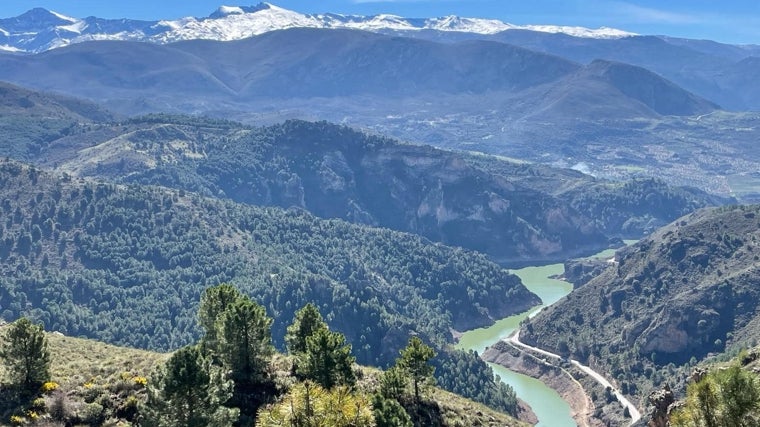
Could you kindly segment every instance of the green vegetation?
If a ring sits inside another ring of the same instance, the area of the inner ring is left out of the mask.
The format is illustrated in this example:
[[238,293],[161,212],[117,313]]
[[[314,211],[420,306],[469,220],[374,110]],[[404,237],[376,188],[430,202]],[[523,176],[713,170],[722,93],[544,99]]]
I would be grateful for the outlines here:
[[172,427],[170,426],[199,427],[210,426],[217,427],[232,426],[238,415],[238,408],[230,409],[223,406],[232,395],[232,383],[226,379],[222,369],[211,364],[210,359],[203,355],[198,346],[182,347],[170,357],[165,366],[154,375],[148,388],[147,401],[140,422],[140,426]]
[[727,367],[715,368],[703,374],[688,386],[686,398],[670,415],[670,425],[676,427],[716,427],[723,426],[750,427],[760,425],[760,381],[756,374],[743,369],[735,363]]
[[[271,379],[277,386],[247,391],[259,394],[264,400],[250,407],[251,399],[234,397],[238,387],[233,380],[234,374],[222,360],[215,362],[197,345],[182,348],[168,356],[124,348],[53,334],[51,340],[53,379],[60,382],[45,382],[37,395],[18,399],[9,410],[6,393],[1,394],[3,423],[34,425],[66,424],[99,426],[108,425],[175,426],[235,426],[238,412],[249,412],[248,418],[241,418],[239,423],[250,425],[357,426],[458,426],[462,425],[513,426],[522,425],[518,421],[441,390],[432,388],[420,401],[411,398],[411,382],[405,380],[406,394],[399,397],[405,406],[399,405],[399,400],[386,398],[379,393],[378,377],[384,375],[376,370],[352,366],[359,374],[354,386],[338,385],[328,388],[291,376],[288,366],[295,359],[274,355],[262,363],[271,368]],[[208,294],[218,294],[217,289],[229,287],[224,285],[209,290]],[[232,303],[225,312],[235,310],[238,301]],[[255,328],[269,329],[269,324],[259,323]],[[255,335],[267,335],[266,329]],[[11,326],[0,326],[4,332]],[[321,327],[315,334],[327,331]]]
[[306,352],[307,348],[307,338],[311,336],[320,329],[326,329],[327,327],[317,307],[313,303],[308,303],[301,309],[296,311],[293,323],[287,327],[287,331],[285,339],[288,351],[293,355]]
[[19,318],[6,329],[0,352],[0,360],[4,364],[13,384],[26,392],[33,392],[43,384],[50,379],[50,355],[47,341],[44,335],[42,326],[33,324],[28,318]]
[[338,332],[329,331],[325,328],[321,328],[314,331],[307,339],[306,351],[297,355],[298,360],[296,371],[300,377],[311,380],[325,388],[330,389],[338,385],[344,385],[353,386],[356,380],[352,367],[356,359],[351,354],[351,346],[345,343],[345,336]]
[[615,381],[625,394],[641,397],[669,382],[674,391],[685,390],[685,379],[693,367],[714,354],[728,356],[757,343],[760,338],[757,310],[760,294],[756,282],[760,245],[760,206],[730,206],[699,211],[682,218],[617,254],[617,262],[609,264],[600,274],[556,304],[530,320],[522,329],[521,338],[526,342],[589,363]]
[[421,398],[420,388],[433,379],[434,367],[428,364],[435,355],[434,349],[424,344],[420,338],[415,336],[410,339],[407,347],[401,350],[400,357],[396,362],[397,368],[410,379],[413,387],[415,401],[420,402]]
[[0,208],[2,212],[0,259],[0,296],[3,302],[2,317],[9,320],[25,315],[44,323],[49,330],[143,348],[174,349],[195,342],[200,334],[196,321],[197,304],[203,288],[230,281],[261,304],[272,318],[275,343],[282,348],[287,319],[292,319],[296,309],[311,301],[320,307],[332,329],[343,332],[360,362],[382,364],[390,361],[412,330],[441,346],[451,341],[450,329],[486,324],[497,318],[521,310],[538,300],[520,284],[520,280],[478,254],[434,244],[420,238],[391,231],[316,219],[303,211],[255,208],[162,189],[84,182],[61,175],[50,175],[13,162],[0,163]]
[[223,316],[228,307],[237,301],[243,299],[243,296],[238,289],[229,284],[222,284],[206,289],[202,294],[198,311],[198,322],[203,331],[203,335],[201,339],[201,345],[205,353],[209,353],[216,358],[220,357],[219,353],[222,347],[221,334],[224,320]]
[[518,403],[516,394],[511,387],[503,383],[493,371],[473,350],[467,352],[463,351],[440,352],[432,362],[436,368],[435,373],[436,382],[440,387],[514,416],[518,415]]
[[[5,220],[0,226],[0,271],[1,317],[10,320],[24,315],[46,324],[46,329],[140,348],[169,349],[193,344],[205,329],[201,346],[216,348],[223,332],[216,323],[225,307],[240,295],[253,295],[273,319],[272,334],[276,345],[283,349],[287,325],[297,309],[311,301],[323,312],[331,329],[343,333],[359,362],[380,365],[390,363],[411,333],[416,333],[441,350],[451,341],[450,329],[476,326],[534,305],[538,301],[509,273],[478,254],[434,244],[413,236],[334,221],[319,220],[301,211],[255,208],[157,188],[129,187],[75,180],[65,175],[51,175],[8,160],[0,163],[0,209]],[[218,303],[198,303],[204,288],[230,281],[244,292],[229,287]],[[457,380],[446,384],[467,384],[473,377],[438,368],[438,373]],[[494,381],[491,372],[481,371],[480,382]]]
[[563,261],[574,254],[598,252],[609,244],[609,238],[622,235],[636,237],[698,207],[726,202],[699,191],[637,181],[630,183],[634,193],[650,197],[630,202],[621,186],[572,171],[537,165],[518,164],[487,156],[479,156],[405,144],[323,122],[290,121],[270,127],[256,128],[222,120],[157,114],[123,122],[71,127],[70,135],[48,135],[34,154],[12,154],[14,158],[75,175],[92,177],[120,183],[160,185],[247,204],[303,208],[322,218],[336,218],[418,234],[434,241],[479,251],[508,266],[548,260]]
[[351,391],[348,387],[325,388],[307,381],[296,385],[282,398],[281,402],[269,408],[263,409],[257,415],[256,427],[278,427],[282,426],[317,427],[327,426],[342,427],[372,427],[376,426],[370,401],[365,395]]

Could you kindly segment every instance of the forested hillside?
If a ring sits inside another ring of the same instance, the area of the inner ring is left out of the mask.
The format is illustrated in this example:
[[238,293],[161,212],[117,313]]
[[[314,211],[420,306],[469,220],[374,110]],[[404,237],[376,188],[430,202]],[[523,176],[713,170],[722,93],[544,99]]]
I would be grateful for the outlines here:
[[164,189],[89,182],[62,175],[53,175],[10,161],[0,163],[0,208],[2,212],[0,303],[2,316],[10,321],[24,314],[43,321],[48,329],[100,339],[107,342],[153,349],[177,348],[198,338],[194,312],[201,291],[208,286],[230,281],[262,303],[274,319],[273,336],[280,337],[294,311],[310,300],[316,302],[332,327],[346,334],[360,362],[382,364],[394,355],[412,331],[439,345],[451,341],[450,328],[463,329],[490,324],[493,319],[523,310],[539,302],[517,279],[479,254],[434,244],[412,235],[318,219],[303,211],[257,208]]
[[760,234],[760,205],[707,209],[685,216],[635,245],[619,252],[614,263],[592,280],[531,320],[522,329],[521,340],[555,352],[590,363],[618,381],[624,392],[644,397],[652,385],[659,386],[665,381],[674,386],[682,383],[691,366],[711,355],[755,345],[760,337],[758,306],[760,295],[757,284]]
[[38,154],[19,158],[78,176],[91,176],[124,183],[157,184],[249,204],[304,208],[320,217],[335,218],[416,233],[438,242],[477,250],[508,266],[540,261],[557,260],[607,247],[613,237],[636,237],[697,208],[725,201],[696,190],[671,187],[654,180],[638,180],[622,184],[606,182],[575,171],[512,162],[492,157],[454,152],[401,143],[332,124],[295,121],[259,129],[226,121],[159,115],[130,120],[121,124],[74,125],[68,135],[53,136]]

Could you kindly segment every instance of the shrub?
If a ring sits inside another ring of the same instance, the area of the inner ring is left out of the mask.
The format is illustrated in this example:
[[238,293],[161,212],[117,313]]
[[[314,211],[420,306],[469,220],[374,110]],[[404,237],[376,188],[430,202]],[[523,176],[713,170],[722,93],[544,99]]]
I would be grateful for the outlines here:
[[48,381],[48,382],[43,383],[41,387],[41,392],[45,394],[56,390],[61,386],[57,383],[52,381]]

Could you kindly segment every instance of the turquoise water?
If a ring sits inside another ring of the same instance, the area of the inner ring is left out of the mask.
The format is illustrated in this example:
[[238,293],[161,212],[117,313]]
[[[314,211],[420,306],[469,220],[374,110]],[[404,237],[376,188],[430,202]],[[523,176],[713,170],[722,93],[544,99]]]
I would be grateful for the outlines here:
[[[531,314],[558,301],[573,290],[573,284],[549,278],[551,276],[558,276],[565,272],[562,263],[541,266],[522,268],[518,270],[512,270],[529,290],[540,297],[543,304],[523,313],[501,319],[491,327],[471,330],[464,333],[457,344],[458,348],[476,350],[480,355],[490,345],[507,336],[520,326],[520,322]],[[490,364],[496,374],[500,376],[502,381],[511,386],[519,398],[528,403],[538,418],[538,427],[575,427],[576,423],[570,415],[570,405],[561,398],[558,393],[539,380],[517,373],[498,365]],[[615,253],[615,249],[609,249],[592,256],[594,258],[611,258]],[[636,244],[636,240],[625,240],[626,245]]]
[[[544,304],[536,307],[526,312],[500,320],[490,327],[467,331],[462,335],[458,344],[458,348],[475,350],[480,354],[489,346],[512,333],[527,316],[546,306],[553,304],[572,291],[572,285],[566,282],[548,278],[552,276],[558,276],[564,273],[564,267],[562,263],[542,266],[528,267],[511,271],[518,276],[529,290],[539,296]],[[539,420],[537,426],[546,427],[575,427],[576,423],[570,415],[571,411],[569,404],[560,397],[558,393],[538,380],[509,370],[505,368],[494,364],[490,364],[497,375],[514,389],[518,397],[530,405]],[[614,255],[615,250],[605,250],[593,256],[599,258],[608,258]],[[625,241],[627,245],[636,241]]]
[[[571,409],[568,403],[560,397],[558,393],[538,380],[509,370],[496,364],[490,364],[496,374],[500,376],[502,381],[511,386],[515,391],[518,397],[530,405],[539,420],[537,426],[546,427],[575,427],[576,423],[570,415]],[[553,264],[545,266],[525,268],[511,271],[520,277],[522,281],[529,290],[539,296],[546,304],[551,305],[567,294],[572,290],[572,284],[547,277],[564,273],[563,264]],[[519,327],[519,323],[531,313],[543,307],[543,304],[527,312],[500,320],[490,327],[472,330],[464,333],[458,344],[458,348],[475,350],[480,354],[489,346],[500,339],[507,336]]]

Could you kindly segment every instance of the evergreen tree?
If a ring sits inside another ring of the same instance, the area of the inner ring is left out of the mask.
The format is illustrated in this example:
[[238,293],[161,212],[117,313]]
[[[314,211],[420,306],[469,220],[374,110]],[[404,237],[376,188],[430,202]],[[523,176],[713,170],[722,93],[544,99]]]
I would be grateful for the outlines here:
[[710,427],[735,426],[740,427],[749,426],[753,427],[760,426],[760,385],[756,376],[742,369],[738,366],[732,366],[726,369],[712,371],[699,381],[688,386],[685,405],[672,413],[670,419],[670,425],[677,427]]
[[195,427],[210,426],[217,427],[230,426],[237,418],[238,410],[222,406],[232,396],[232,383],[225,378],[221,368],[212,365],[209,359],[204,357],[198,346],[183,347],[175,352],[167,362],[164,368],[158,372],[148,389],[148,397],[141,425],[159,427]]
[[424,344],[420,338],[415,336],[410,339],[406,348],[400,351],[400,358],[396,361],[397,366],[405,372],[412,381],[415,400],[420,403],[420,386],[429,381],[433,381],[433,375],[435,368],[428,363],[435,356],[435,352],[431,347]]
[[307,338],[311,336],[317,331],[323,329],[327,329],[327,325],[323,320],[319,311],[314,304],[308,302],[304,307],[297,311],[292,324],[287,327],[287,332],[285,338],[288,350],[292,355],[305,352],[307,345]]
[[413,425],[411,418],[404,408],[399,404],[397,400],[385,397],[380,394],[374,395],[372,400],[373,408],[373,413],[377,427],[412,427]]
[[372,406],[366,396],[360,393],[356,393],[346,387],[338,387],[328,390],[308,381],[294,386],[281,402],[276,405],[259,411],[257,416],[256,427],[279,427],[283,426],[306,427],[375,427]]
[[266,380],[269,376],[270,359],[274,353],[271,336],[271,327],[272,319],[267,317],[264,307],[247,298],[242,298],[235,302],[225,310],[222,316],[221,357],[226,367],[231,370],[236,385],[246,387]]
[[42,326],[33,324],[29,319],[22,317],[10,325],[6,331],[0,350],[0,358],[4,363],[6,370],[14,384],[21,386],[25,390],[34,390],[50,379],[50,355],[47,340]]
[[304,378],[312,380],[325,388],[330,389],[338,385],[354,385],[356,380],[352,367],[355,359],[351,354],[351,346],[346,343],[345,336],[338,332],[333,332],[323,327],[306,339],[306,351],[299,355],[297,373]]
[[394,366],[384,371],[380,379],[379,391],[384,397],[398,400],[402,398],[405,393],[407,383],[407,379],[402,369],[397,366]]
[[221,285],[207,288],[201,297],[198,313],[198,320],[200,325],[204,331],[204,335],[201,340],[201,347],[204,352],[219,353],[221,344],[219,338],[220,321],[225,310],[238,300],[245,298],[238,289],[229,284],[219,284]]

